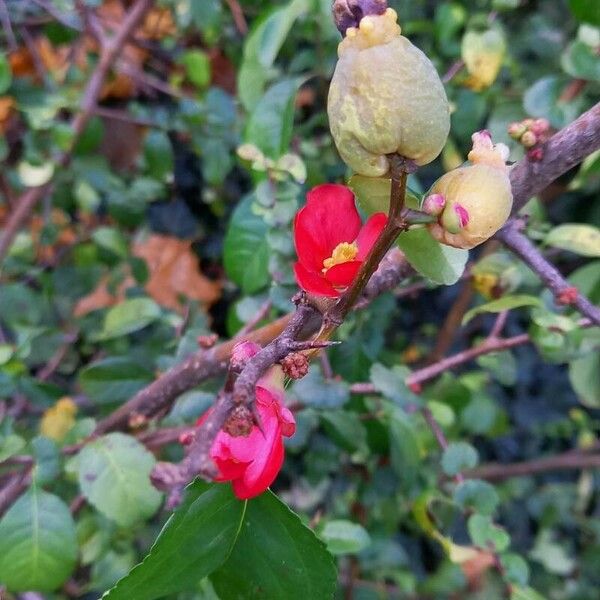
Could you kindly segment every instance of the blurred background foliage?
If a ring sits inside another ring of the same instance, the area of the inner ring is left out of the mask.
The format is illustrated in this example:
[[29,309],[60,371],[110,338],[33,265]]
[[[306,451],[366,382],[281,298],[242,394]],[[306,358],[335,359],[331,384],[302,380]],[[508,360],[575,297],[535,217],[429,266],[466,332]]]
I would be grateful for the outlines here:
[[[54,180],[51,191],[16,239],[2,266],[0,296],[0,484],[9,480],[12,456],[32,455],[35,459],[34,486],[0,521],[0,530],[27,516],[28,501],[36,494],[52,525],[39,544],[48,564],[32,575],[29,545],[9,565],[7,552],[33,533],[0,542],[0,581],[10,594],[36,588],[49,598],[98,597],[143,558],[168,515],[146,477],[156,457],[130,435],[94,445],[74,457],[63,450],[91,433],[95,422],[198,348],[198,336],[229,338],[263,309],[266,321],[290,310],[294,292],[291,222],[309,187],[350,176],[331,142],[325,107],[339,36],[330,17],[330,0],[253,1],[165,0],[155,6],[122,53],[67,168],[55,169],[55,159],[72,138],[68,117],[77,111],[80,94],[99,56],[72,1],[3,0],[3,52],[0,56],[0,223],[5,223],[22,189]],[[287,462],[273,490],[314,529],[337,559],[339,598],[503,598],[509,589],[516,599],[596,600],[600,586],[600,479],[597,470],[556,470],[489,483],[475,478],[456,484],[455,474],[489,462],[514,463],[562,453],[600,450],[600,360],[598,331],[577,328],[577,315],[555,306],[534,275],[493,242],[470,254],[467,275],[451,287],[412,279],[413,293],[384,295],[346,321],[339,332],[340,345],[289,390],[289,401],[297,410],[298,431],[288,444]],[[451,135],[441,157],[411,177],[410,188],[422,194],[440,174],[463,163],[474,131],[485,128],[511,148],[511,161],[521,159],[524,149],[506,135],[509,122],[543,116],[558,130],[597,102],[600,94],[600,4],[595,0],[505,0],[393,1],[404,34],[427,54],[443,77],[453,110]],[[528,232],[578,288],[600,303],[600,156],[597,152],[527,205]],[[408,371],[470,346],[487,334],[495,318],[484,310],[461,328],[465,310],[513,293],[539,297],[538,304],[509,311],[504,334],[529,333],[534,344],[483,357],[412,392],[403,383]],[[210,405],[221,382],[214,380],[181,396],[155,428],[190,425]],[[124,18],[126,0],[86,0],[109,30]],[[193,582],[179,598],[238,597],[216,580]],[[80,476],[85,468],[104,469],[114,459],[123,477],[95,487]],[[451,441],[443,455],[416,407],[427,406]],[[182,455],[179,443],[151,451],[173,461]],[[378,393],[363,395],[350,392],[356,382],[372,382]]]

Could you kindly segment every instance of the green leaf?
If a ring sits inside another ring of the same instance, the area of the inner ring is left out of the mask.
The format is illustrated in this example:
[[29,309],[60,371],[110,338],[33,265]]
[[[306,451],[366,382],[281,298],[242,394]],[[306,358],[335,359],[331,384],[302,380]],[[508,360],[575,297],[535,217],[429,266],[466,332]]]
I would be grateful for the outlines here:
[[455,248],[438,243],[430,234],[427,229],[423,228],[404,232],[399,237],[397,243],[408,261],[419,273],[438,284],[452,285],[458,281],[463,274],[469,254],[467,250]]
[[469,509],[484,515],[491,515],[496,509],[500,501],[494,486],[485,481],[474,479],[468,479],[458,485],[454,491],[454,500],[462,509]]
[[229,485],[210,485],[197,479],[187,487],[183,503],[169,519],[144,560],[103,596],[104,600],[151,600],[171,595],[183,590],[194,588],[198,582],[224,563],[232,550],[240,531],[247,504],[235,498]]
[[0,55],[0,94],[4,94],[10,86],[12,81],[12,73],[10,65],[3,51]]
[[274,10],[265,17],[257,21],[245,42],[243,60],[239,70],[238,87],[240,99],[245,108],[249,111],[253,110],[261,97],[269,77],[270,72],[277,55],[296,19],[308,10],[309,4],[308,0],[293,0],[285,6]]
[[104,325],[101,334],[101,339],[108,339],[123,336],[141,329],[160,318],[161,310],[158,304],[149,298],[133,298],[125,301],[111,308],[105,316]]
[[600,4],[595,0],[569,0],[569,5],[573,13],[578,20],[589,23],[600,27]]
[[309,369],[308,375],[294,383],[293,390],[294,395],[304,404],[317,408],[329,409],[338,408],[344,405],[349,399],[350,395],[347,383],[343,381],[333,380],[325,380],[318,369]]
[[566,82],[565,80],[555,76],[549,76],[538,80],[525,92],[523,99],[524,108],[526,113],[533,117],[540,117],[549,119],[553,126],[558,128],[562,127],[576,119],[579,115],[581,111],[581,98],[566,102],[560,99],[563,90]]
[[257,598],[295,600],[330,600],[333,596],[337,581],[336,570],[332,558],[311,530],[304,526],[298,517],[271,492],[267,492],[249,502],[239,536],[227,562],[210,576],[220,600],[235,600]]
[[266,237],[268,227],[261,217],[253,213],[252,208],[254,197],[251,195],[244,198],[233,212],[225,238],[223,256],[225,269],[229,278],[235,283],[240,286],[245,294],[254,294],[266,286],[270,279],[268,268],[269,249]]
[[182,56],[180,61],[185,67],[187,77],[197,88],[204,88],[210,84],[211,78],[211,68],[209,56],[200,50],[187,50]]
[[152,129],[147,135],[144,142],[144,156],[148,174],[155,179],[159,181],[163,181],[173,172],[174,164],[173,148],[167,134],[163,131],[156,129]]
[[542,306],[541,300],[537,297],[526,295],[506,295],[497,300],[492,301],[475,307],[466,312],[461,323],[465,325],[477,315],[485,313],[498,313],[524,306]]
[[510,545],[510,537],[506,531],[493,523],[490,517],[478,514],[470,516],[468,523],[469,534],[474,544],[479,547],[485,549],[491,549],[497,552],[502,552]]
[[359,525],[346,520],[332,520],[327,522],[320,532],[319,537],[326,543],[328,551],[335,555],[356,554],[371,544],[371,540],[369,534],[363,527]]
[[121,402],[126,400],[152,381],[154,376],[152,371],[133,360],[125,357],[111,357],[91,364],[80,371],[79,382],[84,393],[96,402],[103,403]]
[[372,365],[370,372],[370,380],[378,391],[396,404],[402,407],[412,404],[417,405],[421,404],[420,398],[409,390],[405,382],[411,370],[404,366],[395,366],[389,369],[378,363]]
[[511,591],[510,600],[547,600],[546,597],[540,594],[531,587],[521,587],[513,586]]
[[415,480],[421,466],[421,450],[418,438],[416,434],[414,425],[411,421],[408,415],[401,410],[395,409],[390,412],[389,429],[390,451],[390,456],[392,468],[401,481],[410,486]]
[[22,592],[32,590],[40,592],[50,592],[60,587],[68,578],[75,568],[77,557],[77,545],[75,525],[68,508],[61,499],[33,485],[9,510],[0,521],[0,580],[11,592]]
[[[359,206],[369,215],[381,212],[388,213],[389,207],[389,201],[391,190],[391,179],[386,177],[368,177],[354,174],[349,180],[348,185],[352,190],[356,196]],[[407,188],[405,199],[406,207],[418,210],[421,204],[421,198],[417,193]]]
[[520,585],[526,585],[529,579],[529,567],[526,561],[519,555],[515,553],[506,553],[501,556],[501,562],[505,572],[506,579],[515,584]]
[[596,351],[588,354],[571,362],[569,366],[569,375],[570,381],[582,404],[591,408],[600,408],[600,378],[598,375],[600,372],[600,353]]
[[343,410],[327,410],[321,415],[321,419],[328,435],[333,442],[337,443],[340,447],[349,452],[361,451],[366,452],[367,447],[366,442],[367,438],[365,426],[357,413]]
[[86,445],[80,453],[78,463],[78,478],[81,491],[88,501],[107,517],[124,527],[129,526],[154,514],[160,505],[161,495],[150,483],[149,475],[155,463],[154,456],[140,443],[135,438],[119,433],[110,433]]
[[581,41],[574,41],[566,49],[561,58],[561,63],[564,70],[573,77],[591,81],[600,81],[600,61],[593,48]]
[[5,436],[0,434],[0,464],[8,458],[20,452],[25,445],[25,440],[21,436],[14,434],[9,434]]
[[283,79],[270,87],[257,104],[248,121],[245,132],[245,141],[256,146],[267,156],[273,159],[279,159],[288,149],[292,135],[294,115],[294,100],[302,79]]
[[600,257],[600,228],[591,225],[579,224],[563,224],[550,231],[545,240],[545,244],[573,252],[583,256],[596,257]]
[[126,258],[128,251],[127,243],[122,233],[117,229],[113,227],[98,227],[92,234],[92,238],[94,242],[103,248],[113,253],[121,258]]
[[445,473],[449,476],[454,476],[465,470],[473,468],[477,465],[478,459],[478,454],[474,447],[465,442],[451,442],[444,451],[441,462],[442,467]]

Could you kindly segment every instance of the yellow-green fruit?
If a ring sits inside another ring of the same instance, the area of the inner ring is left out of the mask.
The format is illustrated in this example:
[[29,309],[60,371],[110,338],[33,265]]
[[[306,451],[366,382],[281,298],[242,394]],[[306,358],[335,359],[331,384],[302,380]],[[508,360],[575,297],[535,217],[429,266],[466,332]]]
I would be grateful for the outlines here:
[[357,173],[374,177],[384,175],[389,169],[387,154],[397,153],[422,165],[429,163],[439,155],[446,141],[450,127],[449,106],[443,85],[433,65],[425,55],[406,38],[400,35],[396,12],[388,8],[384,14],[363,17],[358,28],[350,27],[338,48],[338,61],[329,91],[328,110],[331,132],[342,159]]
[[[510,215],[513,199],[508,170],[504,162],[508,151],[503,145],[493,146],[488,132],[474,133],[474,147],[468,158],[473,164],[456,169],[447,173],[435,182],[429,194],[442,194],[445,198],[444,211],[438,222],[428,225],[429,229],[435,239],[444,244],[459,248],[470,249],[487,240],[502,227]],[[466,225],[456,232],[451,232],[444,228],[444,215],[451,215],[457,206],[467,214]]]

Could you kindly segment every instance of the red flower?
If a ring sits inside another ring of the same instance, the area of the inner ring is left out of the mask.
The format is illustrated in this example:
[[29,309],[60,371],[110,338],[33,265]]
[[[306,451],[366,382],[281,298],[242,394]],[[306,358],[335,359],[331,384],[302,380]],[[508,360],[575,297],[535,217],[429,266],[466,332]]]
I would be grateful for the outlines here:
[[313,188],[307,195],[307,204],[297,213],[294,223],[294,238],[298,261],[294,266],[295,275],[299,286],[307,292],[322,296],[336,297],[352,283],[362,264],[387,222],[387,216],[383,213],[373,214],[361,228],[360,216],[356,208],[352,191],[345,186],[334,184],[325,184]]
[[[219,471],[216,481],[231,481],[235,495],[241,499],[248,499],[261,494],[272,484],[281,468],[284,457],[284,448],[282,436],[290,437],[295,433],[296,425],[292,413],[282,404],[283,392],[273,388],[264,376],[256,387],[256,403],[262,422],[263,433],[256,425],[247,437],[234,437],[222,430],[217,435],[211,448],[210,455]],[[199,426],[208,415],[208,412],[198,422]]]

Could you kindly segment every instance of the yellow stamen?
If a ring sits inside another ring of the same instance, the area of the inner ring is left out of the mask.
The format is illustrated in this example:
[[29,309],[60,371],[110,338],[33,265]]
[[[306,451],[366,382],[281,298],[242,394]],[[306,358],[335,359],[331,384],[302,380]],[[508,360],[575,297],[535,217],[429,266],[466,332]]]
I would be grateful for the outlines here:
[[345,263],[354,260],[358,253],[358,247],[356,243],[352,243],[342,242],[336,246],[332,253],[331,257],[328,258],[323,261],[323,273],[335,265]]

